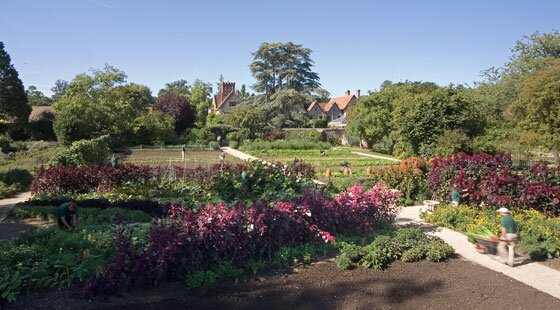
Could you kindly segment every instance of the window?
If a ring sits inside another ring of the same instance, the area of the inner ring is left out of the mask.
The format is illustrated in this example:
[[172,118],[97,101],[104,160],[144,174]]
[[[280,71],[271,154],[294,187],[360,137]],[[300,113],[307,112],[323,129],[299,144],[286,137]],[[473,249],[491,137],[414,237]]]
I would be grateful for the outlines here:
[[237,104],[237,102],[230,101],[229,104],[230,107],[235,107]]

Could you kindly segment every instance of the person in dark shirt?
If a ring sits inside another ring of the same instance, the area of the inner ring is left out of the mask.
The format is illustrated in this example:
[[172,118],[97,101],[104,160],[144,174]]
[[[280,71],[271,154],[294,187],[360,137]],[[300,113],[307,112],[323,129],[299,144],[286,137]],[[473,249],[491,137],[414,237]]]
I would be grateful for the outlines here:
[[512,268],[514,264],[514,251],[518,237],[518,230],[516,222],[510,214],[510,211],[506,208],[501,208],[496,211],[501,215],[501,225],[500,230],[501,234],[500,241],[500,247],[503,248],[507,247],[508,251],[508,258],[506,262]]
[[58,207],[56,215],[58,224],[61,229],[67,229],[71,230],[77,226],[77,207],[76,203],[72,202],[68,202],[62,204]]

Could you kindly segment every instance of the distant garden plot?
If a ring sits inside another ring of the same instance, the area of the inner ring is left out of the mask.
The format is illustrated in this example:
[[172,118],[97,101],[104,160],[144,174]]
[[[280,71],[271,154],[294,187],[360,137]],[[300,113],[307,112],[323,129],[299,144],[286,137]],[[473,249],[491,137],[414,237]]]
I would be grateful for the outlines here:
[[[195,168],[199,166],[204,167],[208,167],[214,164],[221,162],[220,156],[221,152],[208,148],[201,148],[189,147],[186,152],[184,163],[182,160],[181,147],[167,148],[163,148],[134,148],[123,151],[120,156],[122,158],[121,162],[126,163],[139,164],[155,166],[169,165],[170,164],[190,169]],[[241,160],[225,153],[224,162],[233,163],[241,162]]]
[[[373,168],[377,166],[382,166],[394,164],[394,162],[387,160],[367,157],[352,153],[351,149],[334,149],[324,150],[323,156],[321,156],[321,149],[299,150],[288,149],[286,150],[282,149],[278,150],[272,150],[250,151],[249,153],[252,155],[273,163],[278,162],[282,162],[286,163],[297,159],[310,164],[315,168],[317,177],[322,180],[327,178],[326,174],[326,170],[330,168],[332,177],[366,176],[368,167]],[[344,175],[342,164],[344,162],[348,163],[351,173],[350,175]]]

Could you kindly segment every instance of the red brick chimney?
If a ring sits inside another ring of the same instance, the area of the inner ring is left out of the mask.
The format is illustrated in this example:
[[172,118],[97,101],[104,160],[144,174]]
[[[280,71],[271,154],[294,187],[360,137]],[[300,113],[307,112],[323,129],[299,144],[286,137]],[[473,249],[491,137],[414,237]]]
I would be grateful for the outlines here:
[[221,82],[220,87],[221,101],[222,101],[231,93],[235,91],[235,83],[233,82]]
[[360,98],[361,93],[360,89],[357,89],[355,93],[356,98]]

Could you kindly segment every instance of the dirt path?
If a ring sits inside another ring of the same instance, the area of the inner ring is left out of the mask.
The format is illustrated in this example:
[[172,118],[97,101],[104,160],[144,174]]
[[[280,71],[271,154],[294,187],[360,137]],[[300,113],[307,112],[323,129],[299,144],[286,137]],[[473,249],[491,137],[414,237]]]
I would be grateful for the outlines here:
[[548,267],[524,258],[516,258],[515,268],[512,268],[502,263],[496,256],[490,255],[484,255],[477,252],[472,244],[468,242],[466,235],[446,228],[434,228],[420,219],[419,214],[423,207],[421,206],[403,208],[397,218],[396,224],[402,226],[418,226],[422,227],[430,233],[441,238],[455,249],[456,253],[469,260],[489,269],[503,274],[511,278],[526,284],[542,292],[549,294],[554,297],[560,299],[560,271]]
[[396,162],[400,162],[400,160],[394,158],[377,155],[365,153],[352,151],[353,154],[356,154],[362,156],[374,158],[378,159],[382,159]]

